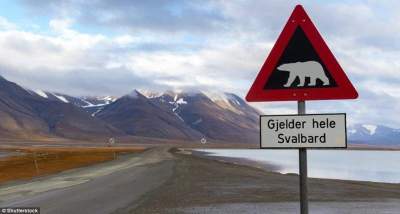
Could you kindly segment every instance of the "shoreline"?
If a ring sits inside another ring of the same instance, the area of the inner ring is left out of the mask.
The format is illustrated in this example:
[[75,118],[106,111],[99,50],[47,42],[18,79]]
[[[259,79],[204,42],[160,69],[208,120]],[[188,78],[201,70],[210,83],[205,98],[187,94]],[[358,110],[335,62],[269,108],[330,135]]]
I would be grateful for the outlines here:
[[[283,174],[269,171],[252,166],[241,165],[236,159],[237,164],[224,160],[218,160],[197,154],[193,154],[187,149],[172,149],[172,153],[175,158],[175,165],[173,175],[161,186],[145,195],[133,213],[245,213],[242,208],[249,206],[259,211],[250,213],[265,213],[265,209],[276,208],[277,204],[279,209],[285,210],[285,212],[272,212],[276,213],[292,213],[297,212],[299,196],[298,185],[298,175],[292,174]],[[400,210],[400,184],[380,183],[364,181],[353,181],[330,179],[309,178],[309,199],[312,206],[316,205],[325,207],[338,204],[328,209],[335,210],[330,213],[343,213],[339,208],[356,212],[360,206],[368,207],[367,213],[379,213],[386,210],[390,213],[397,213],[392,210]],[[312,213],[325,213],[323,208],[321,212],[317,211]],[[381,205],[388,206],[383,209],[375,207],[382,207]]]
[[[249,167],[257,169],[264,170],[268,172],[277,173],[284,175],[286,175],[285,174],[278,171],[280,167],[276,165],[263,162],[249,159],[245,158],[228,157],[224,156],[210,156],[207,154],[212,154],[212,152],[201,151],[193,150],[189,150],[191,151],[191,155],[201,158],[217,161],[223,163],[231,164],[236,165]],[[299,174],[292,173],[288,173],[289,175],[292,174],[298,175]]]
[[[212,152],[202,151],[198,151],[194,149],[190,149],[191,152],[192,150],[192,154],[201,158],[209,159],[218,161],[226,163],[228,163],[245,166],[254,168],[264,170],[268,172],[277,173],[284,175],[294,175],[298,176],[300,174],[296,173],[284,173],[280,172],[281,167],[278,165],[274,164],[270,164],[270,163],[246,158],[242,158],[222,156],[212,156],[208,154],[213,154]],[[366,182],[386,184],[399,184],[400,186],[400,182],[382,182],[378,181],[360,180],[343,179],[337,178],[315,177],[307,177],[310,179],[319,179],[336,180],[340,181],[359,182]],[[388,150],[375,150],[378,151],[390,151]],[[181,148],[182,150],[186,150],[186,148]],[[356,150],[359,151],[366,151],[364,150]]]

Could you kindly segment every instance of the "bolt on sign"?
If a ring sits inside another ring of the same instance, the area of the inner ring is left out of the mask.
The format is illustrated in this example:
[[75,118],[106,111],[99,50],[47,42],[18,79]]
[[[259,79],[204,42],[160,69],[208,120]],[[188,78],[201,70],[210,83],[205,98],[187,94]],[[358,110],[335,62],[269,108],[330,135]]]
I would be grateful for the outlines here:
[[343,112],[336,114],[318,114],[296,115],[262,115],[260,119],[261,132],[260,136],[261,148],[290,148],[294,147],[299,148],[347,148],[346,125],[346,116]]

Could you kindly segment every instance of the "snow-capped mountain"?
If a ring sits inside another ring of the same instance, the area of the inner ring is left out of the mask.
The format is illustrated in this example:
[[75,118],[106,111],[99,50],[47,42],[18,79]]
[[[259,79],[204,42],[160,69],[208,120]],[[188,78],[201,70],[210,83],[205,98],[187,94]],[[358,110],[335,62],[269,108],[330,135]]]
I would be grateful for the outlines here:
[[185,139],[190,140],[197,139],[201,139],[202,134],[197,131],[192,129],[185,124],[174,112],[157,105],[151,100],[135,90],[130,93],[118,99],[114,102],[105,106],[103,110],[100,111],[94,116],[101,119],[125,132],[126,134],[131,135],[149,137],[173,139]]
[[260,113],[239,97],[231,93],[200,91],[173,91],[169,90],[162,93],[146,93],[147,98],[155,104],[172,113],[189,127],[203,134],[205,138],[233,142],[250,142],[257,143],[259,134],[258,131],[258,118]]
[[[161,138],[195,140],[205,138],[212,141],[259,143],[259,111],[250,106],[242,99],[235,94],[211,91],[175,91],[169,90],[160,92],[148,90],[134,90],[130,93],[119,98],[110,96],[84,97],[76,97],[60,93],[26,89],[0,76],[0,113],[2,117],[0,124],[0,137],[9,137],[56,136],[70,138],[87,138],[102,136],[130,135]],[[357,124],[348,127],[348,135],[349,143],[363,145],[388,146],[400,146],[400,129],[394,129],[386,126],[366,124]]]
[[31,94],[35,94],[40,96],[45,99],[53,100],[54,101],[58,101],[66,103],[72,103],[77,102],[77,103],[81,104],[82,101],[77,100],[76,101],[74,97],[70,97],[70,96],[58,93],[49,92],[38,89],[36,90],[29,90]]
[[81,107],[85,109],[85,111],[86,111],[92,115],[90,116],[95,116],[96,114],[102,110],[103,110],[106,105],[110,104],[116,100],[117,100],[117,97],[111,96],[94,96],[90,97],[79,97],[79,99],[85,102],[85,104],[80,106]]
[[66,103],[70,103],[80,107],[85,107],[83,108],[89,107],[100,106],[109,104],[113,102],[117,99],[117,97],[109,96],[90,96],[76,97],[60,93],[41,90],[40,89],[32,90],[26,89],[29,93],[38,95],[46,99],[53,100],[54,102],[54,100]]
[[0,113],[1,117],[0,126],[0,137],[5,138],[42,139],[48,137],[55,137],[87,139],[105,137],[118,135],[123,133],[119,130],[109,125],[105,122],[97,118],[92,117],[81,108],[72,104],[72,99],[68,100],[69,96],[59,94],[40,91],[34,91],[26,89],[0,76]]
[[[26,136],[40,135],[52,135],[70,138],[88,138],[103,135],[130,135],[173,139],[198,140],[205,138],[210,141],[258,143],[258,118],[259,112],[250,106],[246,102],[236,95],[229,93],[202,91],[170,91],[156,92],[148,90],[135,90],[128,94],[119,98],[110,96],[98,97],[77,97],[57,92],[50,92],[42,90],[28,90],[4,79],[0,83],[3,88],[0,98],[3,102],[4,114],[9,116],[3,118],[3,123],[0,123],[0,137],[5,135],[4,133],[14,133],[20,135],[26,132]],[[1,131],[3,126],[5,132]]]
[[79,99],[83,100],[86,104],[81,106],[82,107],[86,108],[90,107],[106,105],[111,103],[118,99],[116,98],[118,97],[110,96],[91,96],[87,97],[80,97]]
[[38,95],[45,99],[62,102],[65,103],[70,103],[76,106],[84,108],[86,112],[90,113],[93,116],[103,109],[105,105],[107,105],[113,102],[117,99],[117,97],[111,96],[90,96],[76,97],[60,93],[54,92],[43,91],[43,90],[38,89],[36,90],[27,90],[29,93]]
[[159,97],[163,95],[163,92],[158,91],[154,91],[146,89],[137,89],[136,91],[143,95],[144,96],[148,98],[154,98]]
[[134,135],[161,138],[198,140],[204,137],[210,140],[219,140],[233,142],[250,142],[257,143],[258,139],[258,118],[259,112],[250,106],[243,100],[234,94],[228,93],[213,92],[191,91],[173,91],[169,90],[161,92],[146,90],[133,90],[132,92],[117,99],[109,99],[108,102],[104,102],[97,104],[86,98],[84,100],[92,103],[93,106],[84,105],[80,106],[86,110],[93,108],[97,110],[89,112],[93,116],[101,119],[130,135]]
[[[258,142],[258,123],[260,112],[250,106],[242,99],[235,94],[212,91],[177,91],[169,90],[165,91],[139,90],[134,90],[130,93],[120,98],[111,96],[75,97],[64,94],[39,90],[25,90],[30,94],[40,98],[67,104],[72,104],[83,109],[92,117],[96,117],[117,128],[126,134],[162,138],[192,139],[205,138],[226,141],[249,142]],[[386,126],[366,124],[356,124],[348,127],[348,138],[350,144],[357,144],[383,146],[400,146],[400,129],[394,129]]]
[[356,124],[348,127],[348,135],[349,141],[354,143],[361,144],[373,145],[382,146],[389,146],[400,145],[400,129],[396,129],[381,125],[361,124]]
[[255,109],[250,106],[242,99],[234,94],[212,91],[176,91],[168,90],[163,92],[147,90],[134,90],[130,93],[117,99],[118,98],[110,96],[98,97],[75,97],[60,93],[49,92],[41,90],[29,90],[30,93],[45,99],[62,103],[75,105],[85,111],[91,116],[99,119],[129,135],[161,138],[178,139],[199,140],[203,138],[210,140],[214,140],[230,142],[243,142],[256,144],[258,141],[258,117],[260,113]]

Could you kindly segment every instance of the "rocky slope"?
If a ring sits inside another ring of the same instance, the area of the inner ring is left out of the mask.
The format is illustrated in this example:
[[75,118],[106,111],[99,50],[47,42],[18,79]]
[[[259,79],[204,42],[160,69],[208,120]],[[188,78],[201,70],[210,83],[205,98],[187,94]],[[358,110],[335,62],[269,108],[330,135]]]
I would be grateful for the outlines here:
[[158,96],[148,97],[152,102],[172,112],[189,127],[203,134],[206,139],[213,140],[220,140],[230,142],[235,142],[258,143],[258,120],[259,112],[253,108],[246,104],[246,102],[237,96],[229,93],[203,92],[199,91],[191,92],[178,92],[168,91]]
[[171,111],[169,111],[155,104],[150,100],[136,91],[135,91],[118,99],[114,102],[106,106],[94,116],[99,118],[130,135],[161,138],[176,139],[189,139],[187,140],[199,139],[203,136],[201,133],[188,127],[184,122]]
[[59,95],[53,94],[43,94],[39,94],[30,90],[27,90],[20,86],[1,77],[0,80],[0,116],[2,119],[0,123],[0,129],[1,137],[28,138],[27,139],[48,137],[50,136],[85,139],[111,136],[123,133],[99,119],[92,117],[81,108],[57,97]]

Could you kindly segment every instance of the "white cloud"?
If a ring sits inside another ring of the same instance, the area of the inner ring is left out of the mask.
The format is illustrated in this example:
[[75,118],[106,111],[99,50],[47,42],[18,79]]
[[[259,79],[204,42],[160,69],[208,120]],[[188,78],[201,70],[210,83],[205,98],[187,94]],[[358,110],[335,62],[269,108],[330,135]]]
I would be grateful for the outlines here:
[[125,46],[133,43],[138,40],[137,39],[130,35],[120,35],[122,36],[118,36],[114,38],[114,41],[118,44],[122,46]]
[[[247,1],[233,0],[231,1],[212,1],[210,8],[206,8],[207,21],[197,19],[205,12],[195,8],[197,16],[193,17],[188,13],[181,13],[170,8],[156,9],[163,14],[154,13],[154,16],[165,14],[175,17],[166,23],[166,17],[150,17],[148,28],[142,21],[146,14],[138,18],[124,12],[122,5],[114,5],[112,10],[107,7],[98,8],[101,14],[109,14],[104,20],[96,20],[92,17],[85,17],[84,1],[65,3],[64,7],[58,7],[56,3],[51,3],[51,8],[61,8],[61,15],[55,15],[49,23],[50,34],[22,31],[14,24],[0,18],[0,66],[14,72],[8,72],[6,76],[28,86],[46,86],[53,90],[78,93],[122,93],[130,91],[134,88],[153,87],[189,88],[200,87],[232,92],[244,96],[257,74],[297,1]],[[400,127],[396,114],[400,105],[400,79],[398,74],[400,69],[400,37],[398,33],[400,29],[398,10],[400,6],[396,1],[379,1],[325,2],[303,1],[306,9],[342,66],[359,91],[360,99],[355,101],[325,102],[310,102],[309,112],[349,112],[351,122],[384,123]],[[295,104],[286,102],[275,104],[254,104],[268,113],[296,113]],[[105,30],[94,33],[82,33],[74,26],[99,27],[98,23],[104,23]],[[139,5],[144,12],[157,1]],[[44,79],[28,78],[35,74],[40,75]],[[16,71],[25,74],[26,78],[16,75]],[[116,28],[111,26],[117,19]],[[196,5],[196,2],[184,6]]]
[[57,32],[64,33],[70,30],[70,28],[72,25],[74,21],[71,19],[52,19],[54,20],[50,20],[49,25],[50,28]]
[[4,17],[0,17],[0,29],[5,30],[12,30],[17,29],[17,26],[13,23],[9,21],[5,18]]

